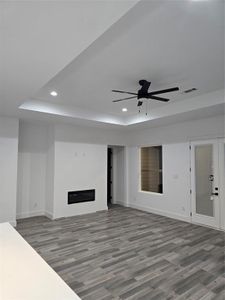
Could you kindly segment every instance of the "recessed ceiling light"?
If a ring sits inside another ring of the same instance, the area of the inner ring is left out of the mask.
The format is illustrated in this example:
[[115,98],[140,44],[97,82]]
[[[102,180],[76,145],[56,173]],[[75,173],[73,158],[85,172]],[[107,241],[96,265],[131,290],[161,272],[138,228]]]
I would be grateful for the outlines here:
[[122,108],[123,113],[124,112],[127,112],[127,108]]
[[51,96],[55,96],[54,97],[58,95],[59,94],[55,91],[52,91],[50,92]]

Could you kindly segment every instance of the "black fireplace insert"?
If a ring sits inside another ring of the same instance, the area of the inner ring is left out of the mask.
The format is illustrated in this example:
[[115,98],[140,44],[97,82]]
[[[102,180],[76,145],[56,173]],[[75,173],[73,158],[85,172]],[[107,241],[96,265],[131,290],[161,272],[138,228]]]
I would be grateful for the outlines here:
[[91,190],[86,190],[72,191],[68,192],[68,204],[71,204],[84,202],[95,201],[95,189],[89,189]]

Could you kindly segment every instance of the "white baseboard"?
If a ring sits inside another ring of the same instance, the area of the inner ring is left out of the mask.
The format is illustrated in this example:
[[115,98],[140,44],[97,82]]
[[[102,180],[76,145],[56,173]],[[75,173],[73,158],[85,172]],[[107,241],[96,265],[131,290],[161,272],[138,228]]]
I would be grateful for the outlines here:
[[197,225],[207,227],[212,229],[221,231],[225,232],[225,230],[222,226],[222,228],[217,228],[209,226],[195,222],[192,221],[191,217],[178,214],[171,212],[164,211],[156,209],[151,207],[147,207],[131,203],[127,206],[129,207],[143,211],[144,211],[158,215],[159,215],[182,221]]
[[[184,221],[192,224],[191,217],[181,215],[174,213],[160,210],[150,207],[143,206],[132,203],[126,203],[122,201],[116,201],[112,204],[117,204],[125,207],[129,207],[143,211],[167,217],[178,220]],[[51,220],[53,220],[53,214],[47,211],[36,211],[34,212],[29,212],[17,214],[17,219],[27,218],[37,216],[45,216]],[[7,221],[14,227],[18,226],[17,225],[17,221],[16,220],[14,221]],[[225,232],[225,228],[213,228],[224,232]],[[194,223],[193,224],[204,226],[205,225]],[[107,208],[103,210],[108,210],[108,208]]]
[[44,215],[48,218],[52,220],[54,219],[53,216],[53,214],[49,212],[45,211]]
[[[34,211],[32,212],[25,212],[17,214],[16,218],[19,219],[27,218],[32,217],[41,216],[45,216],[50,219],[52,220],[53,218],[53,214],[49,212],[45,211]],[[10,222],[11,224],[13,223],[11,222]]]
[[223,227],[219,228],[212,226],[204,224],[198,222],[194,222],[193,220],[192,224],[205,227],[216,230],[220,231],[225,232],[225,229]]
[[32,212],[26,212],[18,213],[16,217],[18,219],[33,217],[37,216],[41,216],[45,215],[45,212],[43,211],[34,211]]
[[[21,219],[26,218],[40,216],[45,216],[50,219],[52,220],[55,219],[55,218],[51,212],[47,211],[35,211],[33,212],[28,212],[18,213],[16,217],[17,219]],[[89,213],[93,213],[99,211],[104,211],[108,210],[108,206],[106,205],[105,207],[100,210],[88,212]],[[65,217],[71,217],[69,216],[62,216]],[[10,222],[11,224],[13,223],[11,222]],[[87,213],[82,213],[85,214]],[[73,216],[72,214],[71,216]]]
[[174,219],[183,221],[191,223],[191,217],[177,214],[176,213],[164,211],[156,209],[149,207],[147,207],[131,203],[130,202],[128,206],[132,208],[144,211],[155,214],[167,217]]
[[16,218],[19,219],[27,218],[32,217],[41,216],[45,216],[49,218],[49,219],[53,219],[53,214],[49,212],[45,211],[34,211],[32,212],[25,212],[17,214]]
[[113,204],[117,204],[125,207],[129,207],[130,206],[126,203],[122,201],[116,201],[114,202],[113,203]]

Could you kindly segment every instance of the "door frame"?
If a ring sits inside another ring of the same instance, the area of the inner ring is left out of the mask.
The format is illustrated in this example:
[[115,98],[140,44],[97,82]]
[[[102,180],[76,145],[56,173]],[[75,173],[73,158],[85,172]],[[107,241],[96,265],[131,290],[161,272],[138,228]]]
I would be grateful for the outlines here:
[[220,228],[224,230],[225,230],[225,189],[225,138],[220,138],[218,139],[219,147],[219,184],[220,202]]
[[221,205],[220,196],[220,190],[217,192],[219,192],[219,196],[215,196],[213,202],[214,200],[214,215],[213,217],[209,216],[207,216],[196,213],[196,198],[195,175],[195,146],[200,145],[207,145],[212,144],[213,146],[213,152],[214,174],[214,185],[218,186],[218,188],[220,183],[219,180],[220,175],[219,168],[219,144],[218,139],[209,139],[207,140],[193,141],[190,143],[191,155],[190,154],[191,160],[191,203],[192,211],[191,218],[193,223],[200,224],[207,226],[208,226],[219,229],[220,227],[220,221],[221,217],[220,214],[221,208],[220,210]]

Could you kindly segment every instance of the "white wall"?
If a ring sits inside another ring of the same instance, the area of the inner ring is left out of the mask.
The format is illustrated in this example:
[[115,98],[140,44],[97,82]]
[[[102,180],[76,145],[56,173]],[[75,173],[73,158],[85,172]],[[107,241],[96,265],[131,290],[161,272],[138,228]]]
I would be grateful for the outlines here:
[[[123,133],[117,130],[97,128],[83,127],[67,125],[56,125],[54,132],[54,148],[55,146],[54,155],[54,210],[53,217],[56,218],[63,216],[69,216],[73,215],[93,212],[107,209],[107,145],[110,144],[119,145],[124,143]],[[67,195],[68,191],[91,189],[96,188],[96,202],[78,203],[80,204],[67,205]]]
[[224,137],[225,133],[224,124],[224,116],[219,115],[219,116],[190,121],[188,122],[181,122],[166,126],[157,127],[149,128],[148,129],[144,128],[135,129],[126,134],[126,140],[127,144],[131,146],[142,145],[158,145],[168,143],[174,143],[185,142],[193,140],[215,138],[220,137]]
[[[124,201],[124,205],[128,205],[134,207],[161,214],[185,220],[190,220],[190,176],[189,169],[190,165],[189,152],[189,141],[201,139],[215,138],[224,136],[224,115],[211,118],[207,118],[188,122],[179,123],[171,125],[145,129],[140,128],[132,131],[127,134],[127,143],[131,146],[127,148],[127,157],[128,163],[127,167],[128,181],[128,194]],[[163,145],[163,166],[164,172],[163,176],[164,182],[164,191],[163,195],[159,195],[152,193],[143,193],[139,191],[139,148],[138,146]]]
[[[55,167],[54,190],[54,212],[53,217],[55,218],[64,217],[88,213],[94,212],[107,209],[107,146],[103,145],[83,144],[71,142],[67,142],[55,141]],[[95,201],[91,202],[79,203],[68,205],[67,203],[68,191],[85,190],[87,189],[95,189]]]
[[18,144],[18,120],[11,118],[0,117],[0,222],[9,222],[13,225],[16,225],[16,202],[17,180],[17,166]]
[[177,219],[189,220],[190,214],[190,186],[189,143],[179,143],[177,144],[163,144],[163,194],[152,193],[148,192],[141,192],[139,183],[140,179],[139,151],[139,147],[131,147],[128,151],[129,173],[128,181],[129,187],[129,206],[164,215],[179,218]]
[[[112,142],[118,144],[124,142],[123,135],[120,131],[112,129],[93,128],[87,127],[58,124],[59,125],[51,125],[28,121],[20,121],[19,132],[18,178],[17,191],[17,218],[20,218],[44,214],[51,218],[93,212],[98,210],[107,209],[106,188],[107,178],[106,174],[107,158],[106,148],[108,143]],[[87,203],[73,205],[67,206],[67,192],[71,190],[91,188],[93,185],[96,189],[96,201]],[[77,157],[74,156],[76,151]]]
[[73,141],[79,143],[99,144],[110,145],[125,145],[125,139],[126,135],[121,127],[117,129],[112,129],[106,128],[108,129],[94,127],[76,126],[68,125],[64,125],[60,124],[55,126],[55,134],[56,140],[67,141]]
[[[123,147],[114,147],[114,176],[113,201],[120,203],[184,219],[188,219],[190,211],[189,188],[189,160],[188,141],[196,139],[203,139],[224,136],[224,116],[213,117],[209,118],[154,128],[124,131],[76,126],[59,124],[55,126],[32,125],[22,122],[20,129],[18,194],[18,214],[30,214],[44,211],[49,217],[58,217],[91,212],[102,209],[107,209],[106,190],[106,167],[107,145],[131,145]],[[158,195],[138,192],[138,145],[160,145],[164,144],[164,195]],[[91,188],[94,183],[102,196],[95,204],[91,203],[76,204],[67,206],[67,192],[71,190]],[[35,199],[29,196],[34,192],[40,196]],[[94,174],[93,179],[89,174]]]
[[45,210],[45,199],[46,181],[47,137],[47,127],[43,125],[34,123],[26,122],[19,122],[19,143],[18,164],[18,168],[17,211],[17,218],[21,218],[26,217],[44,214]]

